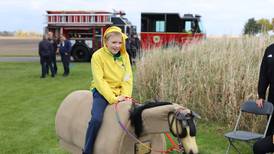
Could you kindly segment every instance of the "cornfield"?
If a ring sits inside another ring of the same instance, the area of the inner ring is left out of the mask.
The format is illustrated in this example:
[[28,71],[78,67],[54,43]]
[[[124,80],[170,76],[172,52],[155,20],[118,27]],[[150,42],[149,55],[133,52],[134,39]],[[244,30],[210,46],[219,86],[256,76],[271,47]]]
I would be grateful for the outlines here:
[[[261,36],[259,37],[249,37],[231,38],[227,37],[217,38],[210,38],[194,44],[181,47],[174,47],[158,49],[154,49],[145,53],[136,64],[136,71],[134,85],[134,96],[141,101],[150,100],[169,101],[175,103],[181,104],[197,112],[202,116],[203,120],[210,121],[225,122],[230,126],[235,124],[235,119],[238,114],[241,103],[249,99],[257,99],[257,88],[260,64],[266,47],[272,43],[274,39],[268,36]],[[253,126],[254,122],[247,124]]]

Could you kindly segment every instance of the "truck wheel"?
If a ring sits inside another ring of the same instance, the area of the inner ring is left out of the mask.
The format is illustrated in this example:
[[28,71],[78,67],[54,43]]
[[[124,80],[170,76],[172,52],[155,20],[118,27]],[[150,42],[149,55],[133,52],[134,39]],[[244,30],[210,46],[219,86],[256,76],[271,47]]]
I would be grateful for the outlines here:
[[81,45],[77,46],[75,46],[72,50],[72,56],[74,60],[74,61],[79,62],[89,61],[91,56],[90,52],[88,48]]

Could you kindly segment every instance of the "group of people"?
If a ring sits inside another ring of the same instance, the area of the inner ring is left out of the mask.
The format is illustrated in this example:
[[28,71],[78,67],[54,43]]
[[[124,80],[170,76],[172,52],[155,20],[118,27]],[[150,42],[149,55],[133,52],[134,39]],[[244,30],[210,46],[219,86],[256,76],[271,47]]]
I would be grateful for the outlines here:
[[60,53],[62,63],[64,68],[64,71],[63,76],[65,77],[69,75],[70,71],[69,65],[70,61],[71,49],[71,45],[70,41],[67,40],[65,36],[61,34],[59,38],[55,37],[52,32],[48,32],[48,33],[43,35],[43,40],[39,42],[39,52],[41,68],[42,72],[41,73],[41,78],[45,78],[48,73],[49,75],[49,69],[51,73],[51,77],[55,77],[57,74],[58,69],[57,68],[56,59],[56,55]]

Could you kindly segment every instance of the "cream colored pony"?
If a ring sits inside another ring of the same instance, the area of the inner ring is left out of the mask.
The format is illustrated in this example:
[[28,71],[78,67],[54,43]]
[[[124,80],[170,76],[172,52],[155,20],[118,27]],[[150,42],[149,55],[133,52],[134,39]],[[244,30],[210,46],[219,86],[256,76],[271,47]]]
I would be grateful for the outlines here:
[[[185,134],[181,140],[183,144],[185,153],[194,154],[199,153],[194,135],[190,136],[190,127],[184,122],[178,123],[171,120],[178,121],[177,118],[173,118],[178,109],[184,112],[184,115],[191,115],[191,111],[184,108],[177,104],[171,104],[173,105],[168,105],[151,108],[144,110],[142,114],[143,126],[143,130],[139,138],[140,142],[141,141],[154,150],[148,149],[129,136],[121,127],[118,123],[115,114],[114,105],[109,105],[106,109],[101,127],[96,140],[94,151],[95,154],[137,154],[147,153],[156,154],[155,150],[162,151],[166,151],[166,140],[163,133],[172,131],[174,133]],[[89,121],[91,117],[91,112],[92,92],[85,90],[82,90],[73,92],[67,96],[61,104],[57,112],[55,124],[57,136],[60,140],[61,146],[66,150],[74,154],[81,154],[84,146],[85,136]],[[123,102],[118,104],[119,114],[119,118],[129,131],[134,134],[134,128],[131,126],[129,118],[129,111],[131,107],[131,103]],[[181,116],[182,120],[185,116]]]

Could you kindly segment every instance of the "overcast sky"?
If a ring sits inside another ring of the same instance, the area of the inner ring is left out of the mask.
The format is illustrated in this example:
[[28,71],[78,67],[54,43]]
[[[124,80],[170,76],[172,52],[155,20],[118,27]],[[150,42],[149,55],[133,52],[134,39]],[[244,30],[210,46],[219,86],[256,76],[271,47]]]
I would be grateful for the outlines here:
[[198,14],[202,16],[204,26],[208,35],[236,35],[241,34],[244,25],[248,19],[254,17],[255,19],[264,18],[270,19],[274,17],[274,0],[0,0],[0,31],[6,30],[11,31],[19,30],[41,32],[42,34],[45,23],[45,10],[101,10],[112,11],[113,9],[118,10],[124,10],[127,15],[126,16],[130,21],[140,29],[140,16],[141,12],[170,12],[179,13],[182,15],[186,13]]

